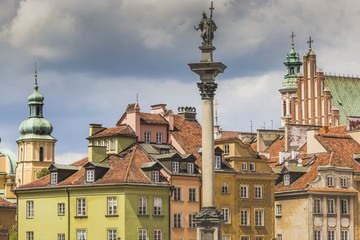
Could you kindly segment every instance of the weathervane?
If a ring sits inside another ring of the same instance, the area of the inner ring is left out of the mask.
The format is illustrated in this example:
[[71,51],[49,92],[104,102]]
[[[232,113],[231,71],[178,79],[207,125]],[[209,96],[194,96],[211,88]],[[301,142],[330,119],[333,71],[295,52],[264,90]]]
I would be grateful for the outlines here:
[[294,46],[294,39],[296,36],[294,33],[293,31],[290,37],[292,40],[292,41],[291,45]]
[[202,15],[203,17],[200,22],[197,28],[194,25],[194,28],[196,31],[200,29],[201,31],[201,36],[203,40],[202,45],[207,45],[212,46],[212,41],[214,37],[214,32],[216,31],[217,27],[214,21],[212,20],[213,16],[213,12],[214,8],[213,6],[213,2],[211,2],[211,7],[209,8],[210,12],[210,18],[205,15],[207,14],[203,11]]

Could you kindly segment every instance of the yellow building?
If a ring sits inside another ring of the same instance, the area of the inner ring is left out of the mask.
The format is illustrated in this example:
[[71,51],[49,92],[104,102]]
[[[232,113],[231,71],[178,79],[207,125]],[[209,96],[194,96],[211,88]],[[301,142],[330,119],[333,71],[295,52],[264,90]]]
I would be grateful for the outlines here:
[[17,140],[18,148],[18,161],[16,171],[16,184],[18,187],[22,185],[27,184],[36,180],[36,175],[42,168],[47,168],[54,163],[54,150],[56,139],[50,135],[53,129],[51,123],[43,117],[43,102],[44,98],[38,91],[37,78],[37,74],[35,70],[35,78],[34,91],[28,98],[30,114],[28,118],[22,122],[19,128],[21,135]]
[[250,145],[245,144],[238,138],[224,138],[215,140],[215,144],[221,148],[223,152],[224,160],[215,152],[215,168],[216,172],[215,177],[215,201],[217,209],[220,209],[224,215],[224,222],[222,226],[222,232],[223,240],[237,239],[244,240],[266,240],[273,239],[275,235],[274,210],[274,192],[275,180],[278,176],[272,172],[267,165],[267,161],[259,157],[257,153],[252,150]]

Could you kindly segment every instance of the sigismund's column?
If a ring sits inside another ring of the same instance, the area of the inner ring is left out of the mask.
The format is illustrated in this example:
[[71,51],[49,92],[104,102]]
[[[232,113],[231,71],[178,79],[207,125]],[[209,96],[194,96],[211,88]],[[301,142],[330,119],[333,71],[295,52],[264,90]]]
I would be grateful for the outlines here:
[[213,100],[217,86],[215,82],[215,77],[226,69],[226,67],[222,62],[213,62],[213,52],[216,48],[212,46],[213,34],[217,27],[212,19],[213,2],[211,5],[210,11],[211,9],[210,19],[203,11],[203,17],[196,30],[201,30],[201,36],[203,40],[202,44],[199,48],[202,52],[202,60],[198,63],[190,63],[188,64],[193,72],[199,75],[201,82],[197,84],[199,88],[202,101],[202,196],[203,194],[201,212],[196,213],[194,222],[197,223],[197,240],[221,240],[221,226],[222,214],[215,208],[215,182],[214,159],[214,132],[213,109]]

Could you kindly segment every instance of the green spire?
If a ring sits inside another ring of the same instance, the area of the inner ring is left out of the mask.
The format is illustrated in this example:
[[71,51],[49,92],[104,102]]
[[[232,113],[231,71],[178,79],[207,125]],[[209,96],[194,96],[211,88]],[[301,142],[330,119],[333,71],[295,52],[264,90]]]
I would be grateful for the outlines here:
[[34,138],[39,139],[55,139],[50,135],[53,129],[51,123],[47,120],[43,118],[43,107],[44,103],[43,102],[44,98],[38,91],[37,75],[36,64],[35,66],[35,77],[34,90],[32,94],[28,98],[28,102],[30,113],[28,119],[24,120],[20,125],[19,130],[22,136],[17,140],[26,139]]
[[291,42],[292,47],[290,51],[287,55],[286,60],[284,63],[287,69],[287,73],[286,73],[282,82],[282,86],[280,90],[279,89],[280,92],[292,90],[290,91],[296,91],[297,89],[297,75],[300,71],[300,68],[302,64],[301,60],[300,62],[299,54],[295,51],[294,46],[294,37],[296,36],[293,31],[290,37],[292,40],[292,44]]

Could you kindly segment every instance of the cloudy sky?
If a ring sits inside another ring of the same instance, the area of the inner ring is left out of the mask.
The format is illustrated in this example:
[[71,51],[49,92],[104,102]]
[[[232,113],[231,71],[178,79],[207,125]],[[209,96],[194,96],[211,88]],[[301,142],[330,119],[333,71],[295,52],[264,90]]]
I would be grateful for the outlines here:
[[[38,62],[38,74],[39,90],[45,97],[44,116],[53,124],[54,130],[52,134],[58,141],[56,145],[56,162],[73,162],[87,154],[88,127],[90,123],[100,123],[107,127],[113,127],[124,111],[127,104],[135,102],[138,93],[141,111],[150,112],[150,105],[164,103],[176,112],[178,106],[194,106],[201,110],[201,101],[196,84],[199,80],[186,63],[200,61],[200,52],[198,47],[201,43],[200,33],[194,30],[193,26],[198,24],[203,10],[208,11],[210,0],[103,0],[99,1],[75,0],[0,0],[0,75],[1,83],[0,106],[0,136],[2,140],[0,148],[8,148],[16,152],[16,140],[19,136],[18,128],[21,122],[28,117],[27,97],[33,90],[34,63]],[[268,128],[280,126],[280,95],[278,91],[285,71],[283,64],[291,42],[289,37],[292,31],[296,33],[295,48],[301,55],[307,50],[307,39],[311,35],[314,40],[313,48],[317,55],[318,64],[325,72],[355,74],[360,72],[359,44],[360,30],[357,25],[360,14],[360,4],[355,0],[342,1],[334,0],[245,0],[214,0],[214,19],[218,27],[214,41],[216,48],[214,59],[222,62],[229,68],[216,79],[219,84],[216,96],[218,103],[219,122],[224,130],[250,131],[250,121],[253,121],[253,130],[264,126]]]

